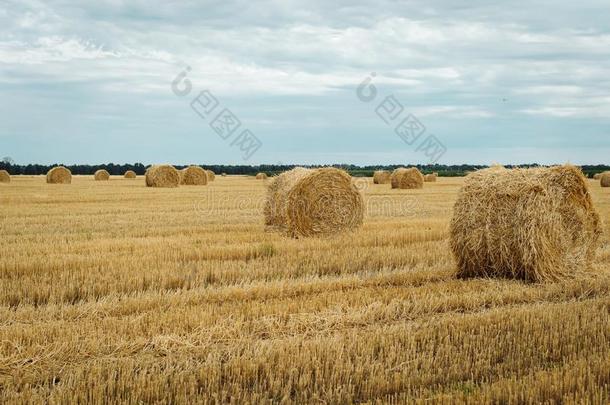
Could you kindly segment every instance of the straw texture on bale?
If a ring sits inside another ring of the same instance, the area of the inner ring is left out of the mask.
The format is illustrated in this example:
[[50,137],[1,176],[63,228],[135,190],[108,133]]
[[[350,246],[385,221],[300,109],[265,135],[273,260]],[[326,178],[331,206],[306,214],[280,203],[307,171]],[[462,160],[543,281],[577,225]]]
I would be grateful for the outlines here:
[[256,179],[262,180],[266,180],[268,176],[267,175],[266,173],[259,173],[256,175]]
[[391,187],[394,189],[416,189],[423,188],[424,178],[423,174],[416,168],[398,168],[393,171],[391,177]]
[[528,281],[554,281],[575,276],[590,266],[598,244],[601,232],[600,218],[593,205],[586,180],[580,169],[567,165],[550,168],[518,169],[491,168],[477,171],[467,177],[455,203],[453,216],[450,227],[450,245],[457,262],[459,277],[498,277],[520,279]]
[[181,183],[179,184],[186,185],[206,185],[208,181],[207,179],[207,175],[205,170],[198,166],[193,165],[186,168],[181,171]]
[[9,183],[11,179],[10,176],[10,174],[5,170],[0,170],[0,183]]
[[101,169],[99,170],[97,170],[94,174],[94,179],[97,181],[105,181],[109,180],[110,176],[110,175],[107,170]]
[[601,187],[610,187],[610,172],[603,172],[605,173],[601,173],[600,179],[599,177]]
[[125,171],[124,178],[131,179],[135,179],[137,176],[135,172],[131,170]]
[[215,179],[215,173],[211,170],[206,170],[206,171],[208,182],[216,180]]
[[378,170],[374,172],[373,179],[373,183],[376,184],[389,184],[391,181],[391,174],[389,171],[383,170]]
[[362,224],[364,212],[364,204],[362,196],[352,181],[351,176],[342,170],[334,168],[308,169],[298,167],[275,177],[268,188],[265,209],[265,219],[266,225],[277,227],[293,237],[332,234],[357,228]]
[[47,174],[46,178],[46,182],[50,184],[71,184],[72,175],[69,169],[62,166],[58,166],[51,169]]
[[437,174],[435,173],[431,173],[433,174],[426,174],[424,177],[424,181],[427,182],[436,182],[437,180]]
[[147,187],[170,188],[178,187],[180,181],[180,176],[177,170],[173,166],[169,165],[155,165],[148,168],[145,179]]

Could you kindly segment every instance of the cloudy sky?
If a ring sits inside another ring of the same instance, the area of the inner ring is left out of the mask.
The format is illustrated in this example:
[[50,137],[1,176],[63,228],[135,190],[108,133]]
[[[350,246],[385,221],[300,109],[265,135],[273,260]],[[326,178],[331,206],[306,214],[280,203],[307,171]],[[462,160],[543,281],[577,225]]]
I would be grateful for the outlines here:
[[[361,1],[266,1],[244,0],[161,2],[103,0],[87,2],[59,0],[0,0],[0,156],[10,156],[18,163],[170,162],[175,164],[340,163],[425,163],[437,158],[439,163],[610,163],[610,3],[606,0],[576,2],[564,0],[508,1],[494,6],[483,0]],[[418,119],[406,142],[394,132],[405,117]],[[241,124],[221,126],[228,110]],[[190,105],[195,98],[205,109],[199,116]],[[430,139],[439,153],[430,153]]]

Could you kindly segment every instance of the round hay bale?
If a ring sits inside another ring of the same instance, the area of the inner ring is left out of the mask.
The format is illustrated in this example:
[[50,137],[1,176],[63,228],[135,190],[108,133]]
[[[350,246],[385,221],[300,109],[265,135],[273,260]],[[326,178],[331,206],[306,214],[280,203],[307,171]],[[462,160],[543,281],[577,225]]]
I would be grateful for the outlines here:
[[601,187],[610,187],[610,172],[605,172],[601,174],[600,179],[600,183]]
[[46,182],[50,184],[71,184],[72,175],[69,169],[62,166],[58,166],[51,169],[47,174],[46,178]]
[[223,177],[226,177],[228,175],[225,173],[221,173],[222,178]]
[[416,168],[398,168],[393,171],[391,177],[391,185],[392,189],[418,189],[423,188],[424,178],[423,174]]
[[364,202],[360,193],[352,182],[351,176],[342,170],[334,168],[308,169],[298,167],[275,177],[269,186],[265,207],[265,221],[266,225],[278,227],[292,237],[322,235],[331,234],[356,228],[362,224],[364,212]]
[[458,277],[498,277],[520,279],[530,281],[554,281],[572,276],[589,267],[595,253],[601,233],[600,218],[594,207],[585,178],[581,170],[573,166],[567,165],[550,168],[518,169],[509,170],[496,168],[480,170],[467,177],[455,203],[453,216],[450,227],[450,245],[458,266]]
[[266,180],[268,177],[266,173],[261,173],[263,172],[256,174],[256,179],[261,180]]
[[169,165],[152,165],[146,172],[146,176],[145,180],[148,187],[168,188],[174,188],[179,186],[180,180],[180,176],[177,170],[173,166]]
[[435,173],[431,173],[433,174],[426,174],[424,177],[424,182],[436,182],[437,180],[437,174]]
[[10,174],[5,170],[0,170],[0,183],[10,183],[11,177],[10,179]]
[[216,180],[215,179],[215,173],[211,170],[206,170],[206,171],[208,182]]
[[374,172],[373,177],[373,183],[376,184],[389,184],[391,181],[391,174],[389,171],[383,170],[378,170]]
[[603,173],[596,173],[593,175],[593,179],[596,180],[600,180]]
[[207,179],[207,175],[205,170],[198,166],[193,165],[186,168],[181,171],[181,183],[179,184],[186,185],[207,185],[208,180]]
[[131,170],[125,171],[124,178],[129,179],[135,179],[137,176],[135,172]]
[[101,169],[99,170],[97,170],[94,174],[94,180],[97,181],[105,181],[109,180],[110,176],[110,175],[107,170]]

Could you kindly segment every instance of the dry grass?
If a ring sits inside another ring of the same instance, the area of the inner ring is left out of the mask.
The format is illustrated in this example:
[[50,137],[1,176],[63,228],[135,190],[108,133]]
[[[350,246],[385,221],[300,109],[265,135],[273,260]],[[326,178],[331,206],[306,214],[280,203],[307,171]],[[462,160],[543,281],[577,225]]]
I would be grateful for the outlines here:
[[[455,279],[455,265],[448,248],[448,226],[461,179],[446,178],[421,190],[389,190],[389,186],[369,184],[363,191],[367,213],[362,227],[349,235],[293,240],[265,230],[262,215],[266,185],[246,177],[226,176],[203,188],[149,189],[137,182],[111,182],[105,187],[96,187],[92,176],[74,176],[71,187],[47,187],[44,178],[13,176],[12,183],[1,186],[0,207],[0,403],[207,403],[383,403],[607,403],[610,398],[610,229],[605,225],[602,243],[589,276],[568,282],[532,284],[502,279]],[[610,192],[591,180],[593,199],[603,218],[610,218]]]
[[352,181],[351,176],[342,170],[334,168],[307,169],[298,167],[292,170],[285,172],[273,179],[273,182],[269,185],[265,207],[265,224],[276,227],[293,237],[325,235],[352,230],[360,226],[363,220],[364,206],[362,196]]
[[49,170],[46,176],[46,182],[50,184],[71,184],[72,179],[72,175],[70,170],[62,166],[58,166]]
[[457,200],[451,225],[451,246],[458,263],[459,275],[463,277],[482,276],[516,278],[531,281],[546,281],[578,276],[581,271],[588,270],[598,244],[601,231],[599,215],[593,205],[586,178],[578,168],[569,165],[550,168],[516,169],[492,168],[478,171],[468,176]]
[[101,169],[99,170],[97,170],[94,174],[94,180],[99,181],[108,181],[110,177],[110,175],[107,170]]
[[200,167],[192,165],[180,171],[180,184],[185,185],[206,185],[208,181],[206,171]]
[[393,171],[391,175],[391,189],[418,189],[423,188],[424,178],[423,174],[416,168],[398,168]]
[[10,178],[11,180],[10,174],[5,170],[0,170],[0,183],[10,183]]
[[389,171],[383,170],[379,170],[374,172],[373,179],[373,183],[376,184],[390,184],[391,182],[391,174]]
[[153,165],[147,169],[145,176],[145,183],[147,187],[164,188],[173,188],[178,187],[182,179],[184,172],[182,174],[171,165]]
[[600,183],[601,187],[610,187],[610,172],[605,172],[601,174],[600,179]]

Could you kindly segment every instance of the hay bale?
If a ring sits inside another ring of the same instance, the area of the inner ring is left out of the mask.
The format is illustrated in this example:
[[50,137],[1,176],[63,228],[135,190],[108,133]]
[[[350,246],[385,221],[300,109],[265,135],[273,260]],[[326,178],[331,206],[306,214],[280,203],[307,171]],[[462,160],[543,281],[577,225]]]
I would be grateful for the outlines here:
[[596,250],[601,233],[600,218],[594,207],[584,175],[577,167],[568,165],[549,168],[523,169],[485,169],[469,175],[459,193],[450,227],[450,245],[458,266],[458,276],[463,277],[477,276],[514,278],[530,281],[555,281],[574,275],[589,266]]
[[399,189],[416,189],[423,188],[424,178],[423,174],[416,168],[398,168],[393,171],[391,177],[391,185],[392,189],[398,188]]
[[135,179],[137,176],[135,172],[131,170],[125,171],[124,178],[129,179]]
[[389,171],[383,170],[378,170],[374,172],[373,179],[373,183],[376,184],[389,184],[391,181],[391,174]]
[[362,224],[364,211],[364,202],[360,193],[352,182],[351,176],[342,170],[334,168],[308,169],[298,167],[275,177],[269,186],[265,207],[265,224],[284,230],[291,237],[322,235],[331,234],[356,228]]
[[596,180],[600,180],[603,173],[596,173],[593,175],[593,179]]
[[47,174],[46,178],[46,182],[50,184],[71,184],[72,175],[69,169],[62,166],[58,166],[51,169]]
[[433,174],[426,174],[424,177],[424,182],[436,182],[437,180],[437,174],[435,173],[431,173]]
[[208,180],[207,179],[207,175],[205,170],[198,166],[193,165],[186,168],[181,171],[181,180],[180,184],[185,185],[207,185]]
[[99,170],[97,170],[94,174],[94,180],[97,181],[105,181],[109,180],[110,176],[110,175],[107,170],[101,169]]
[[177,170],[173,166],[169,165],[152,165],[146,172],[146,177],[145,179],[147,187],[170,188],[174,188],[179,186],[180,180],[180,176]]
[[215,179],[215,173],[211,170],[206,170],[206,171],[208,182],[216,180]]
[[0,183],[10,183],[11,177],[10,179],[10,174],[5,170],[0,170]]
[[222,178],[223,177],[226,177],[228,175],[225,173],[221,173]]
[[601,187],[610,187],[610,172],[605,172],[601,174],[600,179],[600,183]]
[[263,172],[256,174],[256,179],[261,180],[266,180],[268,177],[266,173],[261,173]]

